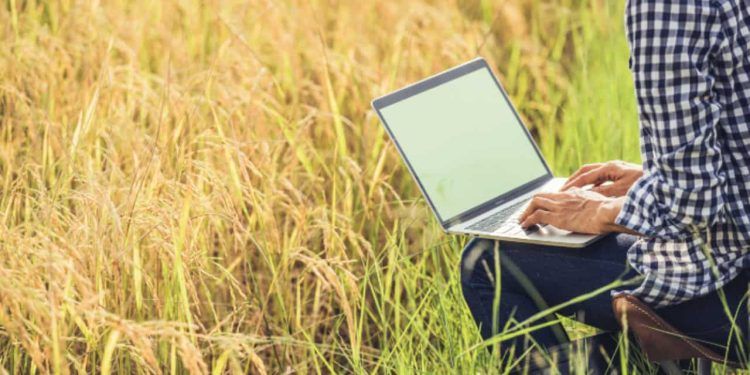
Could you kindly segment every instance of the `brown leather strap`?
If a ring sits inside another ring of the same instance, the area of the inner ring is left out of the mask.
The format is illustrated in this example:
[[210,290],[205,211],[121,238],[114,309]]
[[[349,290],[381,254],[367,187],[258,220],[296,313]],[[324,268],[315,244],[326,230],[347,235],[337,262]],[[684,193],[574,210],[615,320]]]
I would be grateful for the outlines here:
[[[614,313],[622,327],[626,321],[628,329],[636,338],[643,352],[649,360],[654,362],[695,358],[705,358],[715,362],[725,363],[723,356],[685,335],[656,314],[651,308],[632,295],[622,294],[614,297],[612,302]],[[727,361],[727,365],[736,366],[736,364]]]

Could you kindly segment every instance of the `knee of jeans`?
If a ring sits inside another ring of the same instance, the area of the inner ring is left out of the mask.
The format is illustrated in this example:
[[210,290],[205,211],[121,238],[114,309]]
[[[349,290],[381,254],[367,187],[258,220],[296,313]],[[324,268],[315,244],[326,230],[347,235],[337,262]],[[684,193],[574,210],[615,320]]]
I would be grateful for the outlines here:
[[460,268],[461,281],[463,286],[467,286],[472,276],[477,265],[485,252],[486,251],[494,246],[494,241],[486,239],[474,238],[466,245],[463,251],[461,259]]

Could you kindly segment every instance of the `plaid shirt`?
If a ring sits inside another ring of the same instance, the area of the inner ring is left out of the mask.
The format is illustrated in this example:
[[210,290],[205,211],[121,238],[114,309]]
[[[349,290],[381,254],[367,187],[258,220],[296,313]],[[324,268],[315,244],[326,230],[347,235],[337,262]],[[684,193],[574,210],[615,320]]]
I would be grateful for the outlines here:
[[629,250],[628,258],[631,265],[646,278],[642,284],[630,292],[656,307],[682,302],[714,291],[733,279],[742,269],[750,267],[750,9],[744,0],[629,0],[626,11],[627,35],[631,52],[630,65],[634,79],[639,108],[641,147],[644,175],[630,190],[616,223],[645,235]]

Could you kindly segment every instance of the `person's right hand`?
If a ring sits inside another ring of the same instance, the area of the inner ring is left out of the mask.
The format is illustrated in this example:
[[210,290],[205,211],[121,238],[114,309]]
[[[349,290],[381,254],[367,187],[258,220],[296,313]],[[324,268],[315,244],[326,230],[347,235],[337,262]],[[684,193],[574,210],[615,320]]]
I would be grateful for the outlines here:
[[574,187],[581,188],[588,185],[593,185],[592,190],[605,196],[616,197],[624,196],[632,185],[643,175],[642,166],[621,161],[611,161],[604,163],[597,163],[584,165],[570,177],[561,190],[564,191]]

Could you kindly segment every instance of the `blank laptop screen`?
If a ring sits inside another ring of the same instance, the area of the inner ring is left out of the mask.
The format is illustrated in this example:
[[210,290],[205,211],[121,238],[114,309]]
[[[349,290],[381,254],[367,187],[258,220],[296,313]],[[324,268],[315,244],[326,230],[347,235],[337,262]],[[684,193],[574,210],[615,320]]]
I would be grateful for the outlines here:
[[380,109],[380,113],[441,219],[447,220],[547,174],[547,169],[508,102],[495,82],[487,68],[482,68]]

